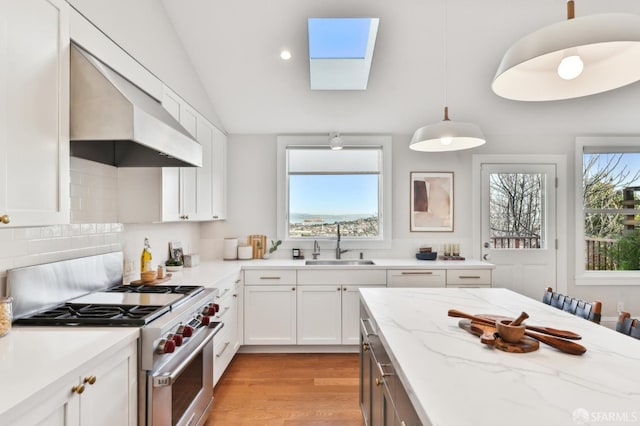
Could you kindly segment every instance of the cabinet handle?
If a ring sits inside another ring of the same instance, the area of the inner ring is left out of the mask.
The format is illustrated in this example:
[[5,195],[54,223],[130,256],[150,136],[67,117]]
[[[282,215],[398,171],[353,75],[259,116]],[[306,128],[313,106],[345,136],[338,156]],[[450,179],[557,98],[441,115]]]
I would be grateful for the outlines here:
[[234,283],[236,284],[239,284],[241,280],[240,279],[237,279],[237,281],[236,279]]
[[73,386],[71,389],[72,393],[82,394],[84,392],[85,388],[84,384],[78,384],[80,385]]
[[278,276],[261,276],[260,279],[263,280],[279,280],[282,278]]
[[227,307],[225,307],[223,311],[220,314],[216,315],[217,320],[218,319],[221,319],[226,313],[230,308],[228,305]]
[[424,271],[408,272],[404,271],[406,272],[401,272],[401,275],[433,275],[433,272],[431,271]]
[[377,335],[376,333],[372,331],[370,332],[367,328],[365,323],[367,322],[370,324],[371,324],[371,320],[368,318],[363,318],[365,319],[361,319],[361,323],[367,337],[373,335]]
[[96,381],[97,380],[96,376],[92,375],[91,376],[85,377],[83,380],[84,383],[88,383],[89,385],[93,385]]
[[222,350],[217,354],[216,353],[216,358],[217,358],[221,357],[224,352],[225,352],[227,348],[230,344],[230,342],[225,342],[225,343]]
[[337,291],[341,291],[341,287],[339,287],[338,286]]
[[377,364],[379,370],[382,377],[385,377],[395,375],[395,372],[385,372],[384,369],[386,367],[392,367],[392,364],[381,364],[379,361]]
[[462,275],[458,277],[461,279],[479,279],[482,277],[478,276],[466,276]]
[[9,215],[3,214],[5,215],[0,216],[0,222],[2,222],[4,224],[8,224],[10,223],[10,219]]
[[379,386],[383,384],[384,382],[384,380],[379,378],[376,378],[375,381],[376,386]]
[[342,289],[345,293],[347,290],[347,288],[346,287],[342,287]]
[[226,288],[222,294],[215,297],[218,299],[222,298],[227,293],[231,290],[230,288]]
[[212,219],[217,219],[220,217],[218,215],[214,215],[213,214]]
[[294,291],[297,289],[294,287],[292,287],[291,290]]
[[362,348],[363,352],[367,352],[369,349],[369,344],[365,342],[362,343]]
[[238,294],[233,294],[233,297],[236,298],[238,297]]

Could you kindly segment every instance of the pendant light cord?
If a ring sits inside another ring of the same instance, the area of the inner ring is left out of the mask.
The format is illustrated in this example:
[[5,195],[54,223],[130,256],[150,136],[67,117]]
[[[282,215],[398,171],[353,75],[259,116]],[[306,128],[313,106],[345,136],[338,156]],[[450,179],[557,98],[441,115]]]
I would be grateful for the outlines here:
[[444,119],[449,121],[448,114],[448,71],[447,48],[447,20],[448,16],[447,9],[447,0],[443,0],[444,6],[444,32],[443,39],[444,73],[444,93],[445,115]]

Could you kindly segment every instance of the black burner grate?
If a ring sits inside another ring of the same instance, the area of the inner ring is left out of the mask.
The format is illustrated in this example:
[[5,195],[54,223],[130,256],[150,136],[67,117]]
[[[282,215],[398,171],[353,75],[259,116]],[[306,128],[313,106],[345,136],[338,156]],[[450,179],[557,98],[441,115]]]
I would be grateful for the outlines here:
[[199,286],[191,286],[179,285],[175,286],[155,285],[141,285],[137,286],[127,285],[120,286],[111,288],[105,291],[109,292],[130,293],[145,293],[168,294],[176,294],[193,295],[203,290],[203,287]]
[[16,320],[14,323],[24,325],[66,325],[135,326],[141,326],[146,324],[169,310],[169,306],[143,306],[141,305],[133,306],[85,304],[64,304],[45,311],[34,314],[29,317]]

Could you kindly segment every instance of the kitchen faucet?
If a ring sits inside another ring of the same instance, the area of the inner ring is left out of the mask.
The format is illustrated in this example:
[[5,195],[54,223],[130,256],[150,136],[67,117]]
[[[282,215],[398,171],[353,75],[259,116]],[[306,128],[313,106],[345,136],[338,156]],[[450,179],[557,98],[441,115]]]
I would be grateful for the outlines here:
[[317,259],[320,253],[320,248],[319,244],[317,240],[314,240],[314,244],[313,251],[312,255],[314,260]]
[[337,228],[337,240],[336,255],[336,259],[341,259],[341,254],[346,252],[349,250],[341,250],[340,245],[341,238],[340,231],[340,224],[336,222]]

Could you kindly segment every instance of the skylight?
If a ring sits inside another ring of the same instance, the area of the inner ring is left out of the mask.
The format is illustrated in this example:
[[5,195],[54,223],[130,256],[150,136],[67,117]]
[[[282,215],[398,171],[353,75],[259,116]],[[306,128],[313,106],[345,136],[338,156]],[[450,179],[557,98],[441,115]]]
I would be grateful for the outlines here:
[[379,20],[378,18],[309,18],[308,23],[310,66],[310,84],[312,90],[366,90],[377,32]]

